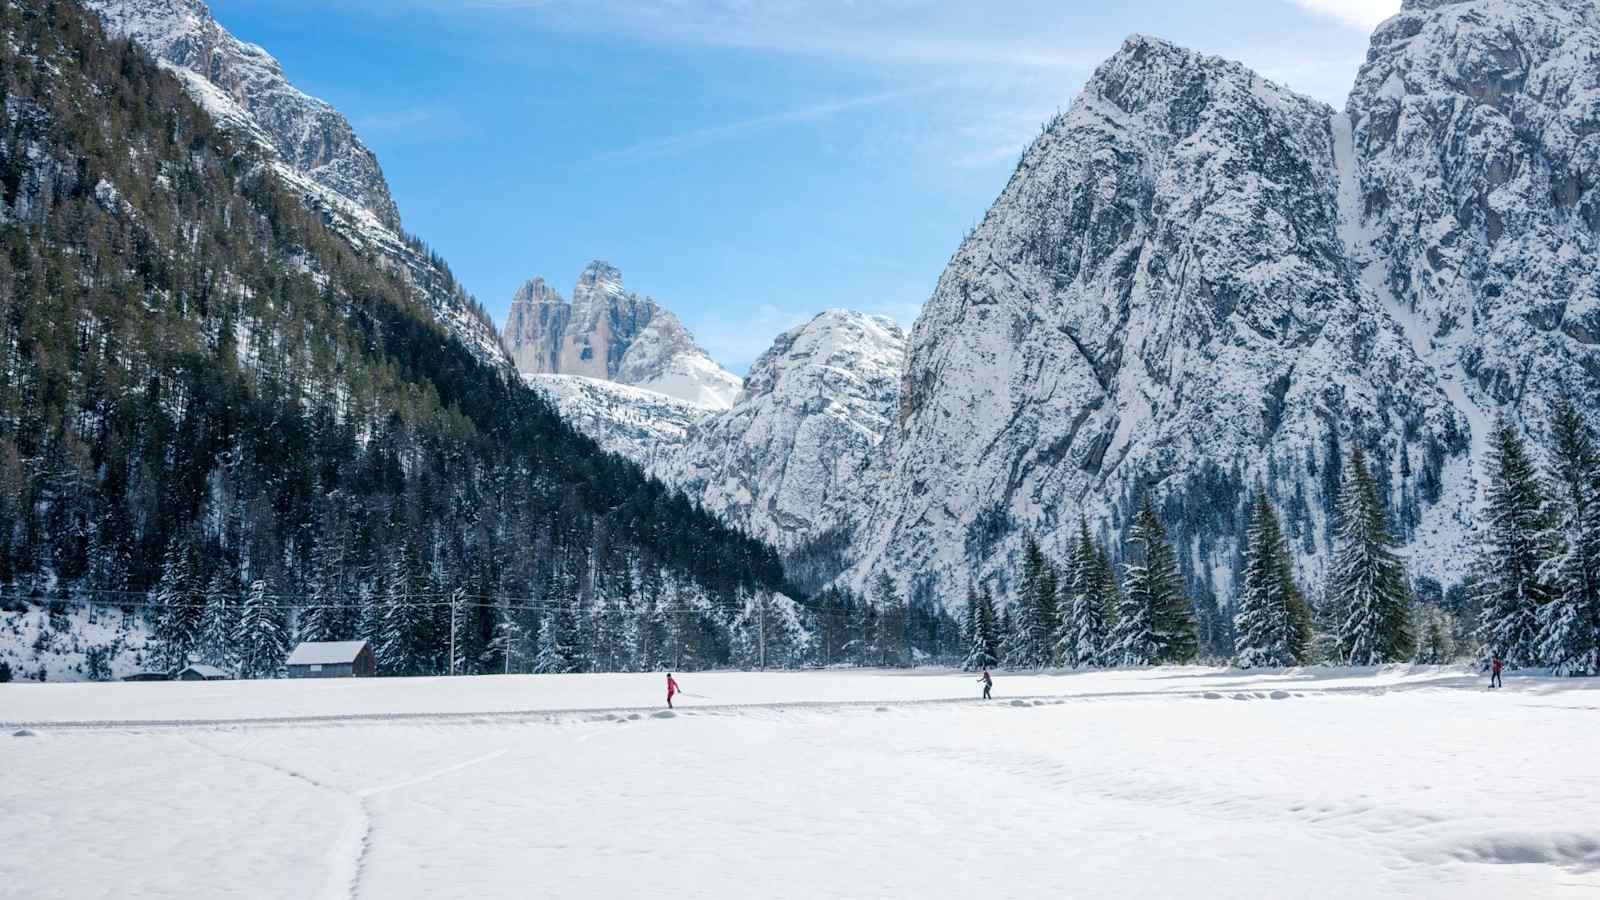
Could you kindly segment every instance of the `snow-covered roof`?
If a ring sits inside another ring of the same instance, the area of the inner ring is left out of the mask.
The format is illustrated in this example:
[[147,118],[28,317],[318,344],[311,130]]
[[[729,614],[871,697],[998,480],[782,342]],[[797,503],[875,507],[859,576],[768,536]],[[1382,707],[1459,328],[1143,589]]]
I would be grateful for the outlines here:
[[365,640],[336,642],[305,642],[297,646],[287,661],[287,665],[315,665],[349,663],[354,661],[362,649],[368,644]]
[[220,668],[209,665],[195,663],[197,664],[190,664],[180,671],[180,675],[184,672],[193,672],[207,679],[225,679],[230,677],[226,671]]

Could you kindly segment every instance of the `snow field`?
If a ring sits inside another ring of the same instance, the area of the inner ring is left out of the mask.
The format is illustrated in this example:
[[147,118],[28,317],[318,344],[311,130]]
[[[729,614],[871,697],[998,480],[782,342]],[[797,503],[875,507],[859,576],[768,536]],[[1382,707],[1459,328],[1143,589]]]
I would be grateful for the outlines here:
[[[1028,896],[1425,897],[1583,897],[1600,890],[1600,799],[1592,784],[1600,695],[1590,683],[1515,677],[1491,694],[1480,679],[1452,670],[1242,673],[1193,668],[996,678],[996,702],[976,702],[970,676],[864,672],[684,674],[683,687],[708,696],[664,719],[653,709],[580,712],[569,701],[586,693],[607,705],[658,676],[137,685],[13,685],[0,692],[0,719],[17,723],[17,696],[52,693],[64,707],[57,721],[161,719],[168,711],[146,687],[202,696],[201,688],[276,687],[276,693],[234,692],[243,713],[327,709],[390,694],[389,707],[421,714],[476,709],[479,719],[77,728],[31,724],[32,737],[1,735],[8,765],[0,768],[0,895],[35,898],[240,896],[393,897],[1001,897]],[[550,687],[533,705],[569,711],[531,719],[486,712],[544,683]],[[88,697],[134,687],[119,703],[95,708]],[[788,704],[807,690],[823,705]],[[340,695],[328,683],[361,688]]]

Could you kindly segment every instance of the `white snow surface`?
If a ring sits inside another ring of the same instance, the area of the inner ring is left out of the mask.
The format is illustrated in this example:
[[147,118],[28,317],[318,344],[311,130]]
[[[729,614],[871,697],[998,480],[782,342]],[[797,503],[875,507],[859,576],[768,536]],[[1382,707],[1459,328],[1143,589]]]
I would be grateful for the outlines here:
[[1600,797],[1592,788],[1592,750],[1600,736],[1595,682],[1512,677],[1494,694],[1472,673],[1448,669],[1234,671],[1191,668],[996,677],[996,700],[979,702],[971,674],[942,672],[679,673],[688,695],[664,718],[661,674],[136,684],[0,685],[7,765],[0,768],[0,883],[11,896],[35,898],[240,896],[393,897],[860,897],[1175,896],[1379,898],[1586,897],[1600,890]]

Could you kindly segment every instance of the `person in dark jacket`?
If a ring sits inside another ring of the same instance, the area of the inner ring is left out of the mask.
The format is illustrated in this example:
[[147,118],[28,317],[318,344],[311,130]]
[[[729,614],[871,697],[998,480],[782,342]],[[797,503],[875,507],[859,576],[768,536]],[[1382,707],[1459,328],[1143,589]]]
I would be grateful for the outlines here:
[[978,680],[983,684],[983,699],[991,699],[992,679],[989,671],[985,669]]

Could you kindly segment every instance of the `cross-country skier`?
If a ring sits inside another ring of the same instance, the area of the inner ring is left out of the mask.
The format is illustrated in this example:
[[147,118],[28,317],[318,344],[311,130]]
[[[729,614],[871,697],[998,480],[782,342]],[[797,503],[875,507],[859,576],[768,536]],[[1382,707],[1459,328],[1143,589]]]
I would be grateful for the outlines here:
[[983,684],[983,700],[991,699],[992,679],[989,671],[985,669],[978,680]]
[[673,697],[681,691],[672,674],[668,672],[667,677],[667,703],[669,708],[673,708]]
[[1503,661],[1497,656],[1493,656],[1491,666],[1491,689],[1498,688],[1503,686],[1502,679]]

